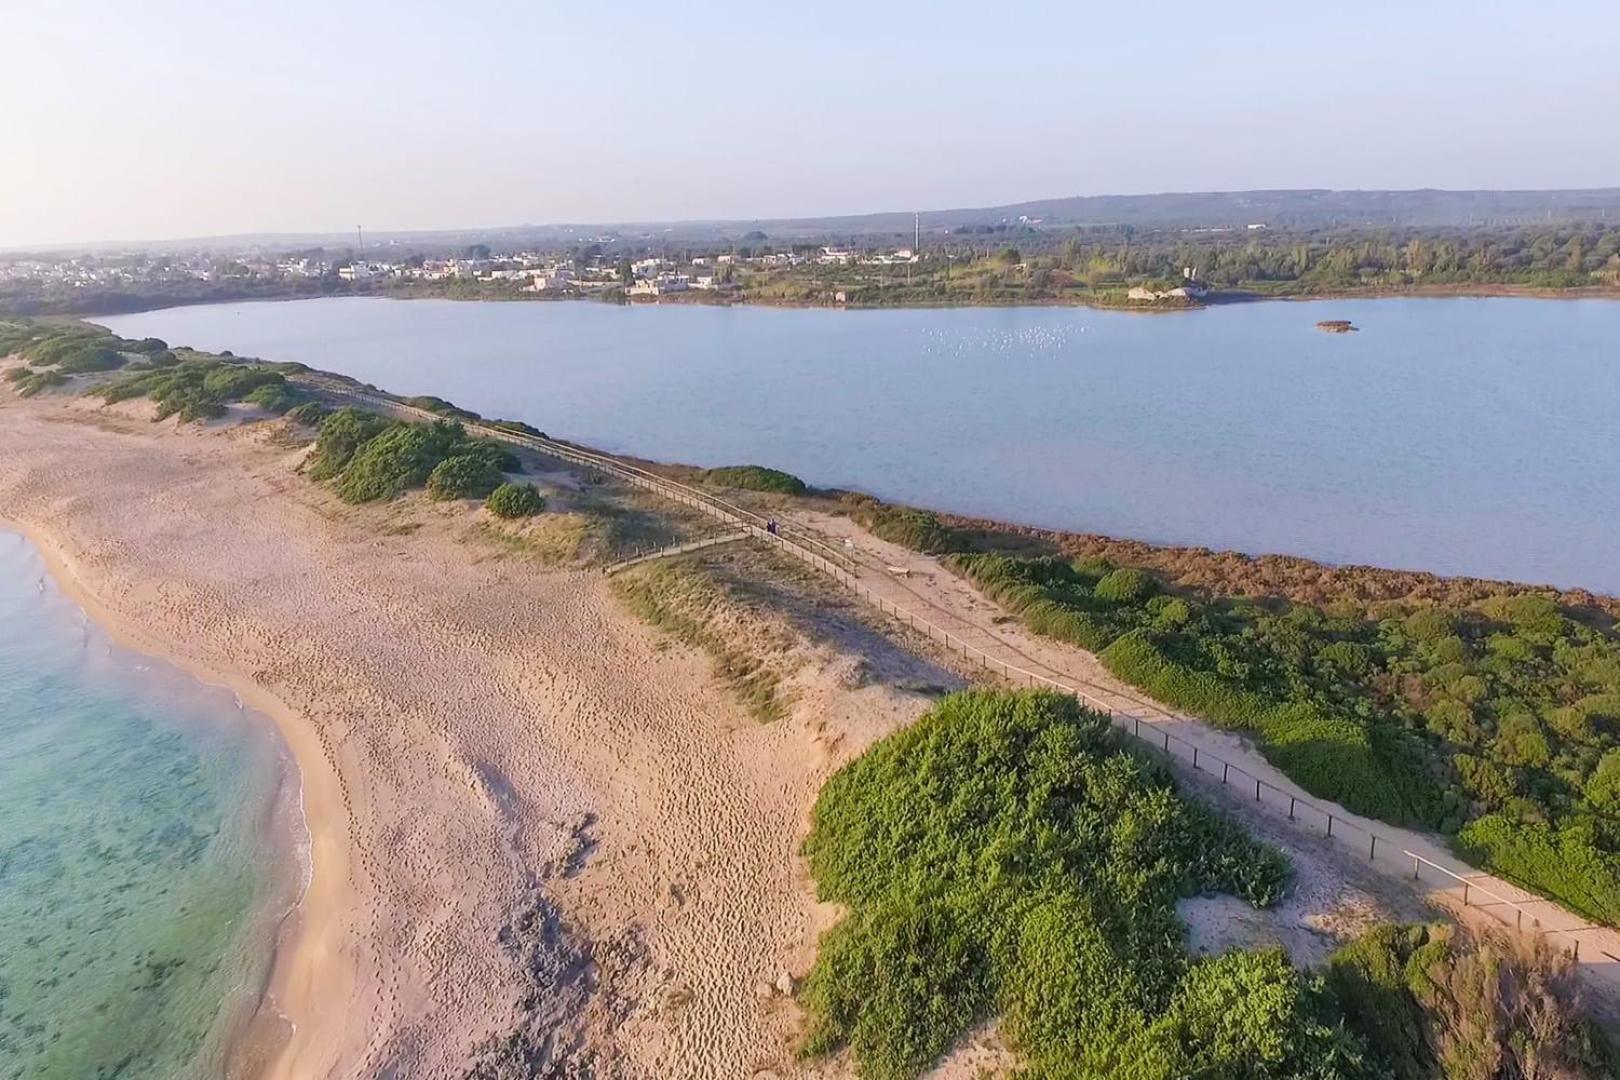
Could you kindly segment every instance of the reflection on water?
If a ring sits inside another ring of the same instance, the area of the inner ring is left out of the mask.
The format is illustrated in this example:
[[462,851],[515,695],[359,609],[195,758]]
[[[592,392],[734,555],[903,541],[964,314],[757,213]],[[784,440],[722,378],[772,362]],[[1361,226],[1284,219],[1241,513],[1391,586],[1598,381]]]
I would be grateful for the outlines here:
[[[483,413],[525,420],[553,434],[649,457],[708,466],[752,462],[790,470],[816,485],[850,487],[937,508],[1013,521],[1160,541],[1620,591],[1613,527],[1620,510],[1612,463],[1620,457],[1620,302],[1491,298],[1240,304],[1168,316],[1050,308],[863,311],[344,299],[184,308],[103,319],[120,333],[309,364],[345,373],[400,393],[434,393]],[[1329,336],[1314,327],[1321,318],[1350,318],[1361,332]]]
[[117,647],[50,583],[35,549],[15,533],[0,532],[0,1078],[195,1077],[219,1074],[228,1023],[254,1002],[269,955],[271,834],[289,797],[289,769],[265,718],[244,714],[230,692],[204,686],[171,667]]

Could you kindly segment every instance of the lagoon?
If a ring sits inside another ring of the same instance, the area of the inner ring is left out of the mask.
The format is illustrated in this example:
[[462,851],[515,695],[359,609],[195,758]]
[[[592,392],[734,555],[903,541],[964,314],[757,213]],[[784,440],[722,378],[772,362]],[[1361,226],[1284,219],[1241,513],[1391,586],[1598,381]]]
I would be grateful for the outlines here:
[[[939,510],[1152,541],[1524,581],[1620,593],[1620,486],[1613,466],[1620,456],[1620,301],[1415,298],[1233,304],[1162,316],[1068,308],[970,308],[855,311],[345,298],[177,308],[96,320],[129,337],[158,336],[177,344],[310,364],[405,394],[435,394],[489,416],[525,420],[552,434],[608,450],[705,466],[753,462],[787,470],[818,486],[846,487]],[[1321,319],[1350,319],[1360,332],[1328,335],[1314,326]]]
[[0,1079],[77,1080],[88,1077],[196,1078],[225,1076],[233,1041],[260,1000],[279,923],[299,882],[288,842],[296,813],[296,775],[267,718],[244,712],[231,692],[203,684],[175,667],[116,645],[52,583],[36,549],[16,533],[0,531]]

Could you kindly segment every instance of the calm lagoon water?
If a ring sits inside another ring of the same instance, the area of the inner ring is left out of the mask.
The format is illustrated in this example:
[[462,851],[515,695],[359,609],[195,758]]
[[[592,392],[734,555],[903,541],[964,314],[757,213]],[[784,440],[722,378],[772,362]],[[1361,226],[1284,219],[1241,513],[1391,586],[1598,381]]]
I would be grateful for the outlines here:
[[[849,487],[937,509],[1148,540],[1620,591],[1620,425],[1620,302],[1513,299],[1399,299],[1233,305],[1168,316],[1051,308],[859,311],[345,299],[173,308],[101,320],[122,334],[307,364],[347,374],[399,393],[434,393],[486,415],[526,420],[551,433],[615,451],[707,466],[752,462],[788,469],[816,485]],[[1313,326],[1321,318],[1351,318],[1361,332],[1329,336]]]
[[287,904],[286,845],[275,843],[296,798],[296,782],[268,719],[243,712],[230,692],[205,686],[174,668],[115,646],[51,584],[35,549],[20,536],[0,530],[0,1077],[12,1080],[221,1076],[228,1035],[256,1002],[268,965],[276,916]]

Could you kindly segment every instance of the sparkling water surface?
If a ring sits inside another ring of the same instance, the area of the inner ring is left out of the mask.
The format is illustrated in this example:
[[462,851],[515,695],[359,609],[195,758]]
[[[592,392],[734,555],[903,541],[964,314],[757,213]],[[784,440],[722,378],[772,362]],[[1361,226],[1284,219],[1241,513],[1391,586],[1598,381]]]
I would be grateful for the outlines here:
[[296,805],[296,780],[267,718],[242,711],[231,692],[205,685],[173,667],[117,646],[52,584],[36,549],[21,536],[0,530],[0,1077],[12,1080],[221,1076],[230,1029],[256,1001],[265,977],[279,904],[284,912],[290,887],[277,877],[278,838],[289,800]]
[[[99,320],[125,335],[310,364],[406,394],[435,394],[486,415],[525,420],[553,434],[621,452],[706,466],[752,462],[786,469],[819,486],[845,486],[938,509],[1145,540],[1620,591],[1620,423],[1620,302],[1608,300],[1396,299],[1233,304],[1168,316],[1045,307],[851,311],[345,298],[179,308]],[[1326,335],[1314,323],[1342,317],[1361,327],[1356,334]]]

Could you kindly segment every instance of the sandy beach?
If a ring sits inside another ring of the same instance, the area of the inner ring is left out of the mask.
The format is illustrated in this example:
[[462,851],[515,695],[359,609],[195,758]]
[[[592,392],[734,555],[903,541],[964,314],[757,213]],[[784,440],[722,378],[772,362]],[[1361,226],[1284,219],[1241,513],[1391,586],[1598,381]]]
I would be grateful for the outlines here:
[[264,1008],[238,1050],[235,1074],[277,1078],[466,1075],[476,1063],[521,1062],[541,1075],[736,1076],[796,1073],[797,1009],[782,991],[811,964],[817,932],[837,916],[816,906],[796,852],[816,790],[831,769],[926,707],[926,697],[849,678],[846,658],[807,646],[786,719],[762,726],[716,682],[708,658],[670,643],[624,611],[595,570],[545,570],[475,539],[470,508],[413,502],[356,510],[295,473],[304,450],[274,424],[152,425],[139,405],[111,410],[62,396],[0,402],[0,517],[35,540],[66,589],[122,640],[235,689],[247,704],[275,718],[301,770],[314,876],[280,950]]

